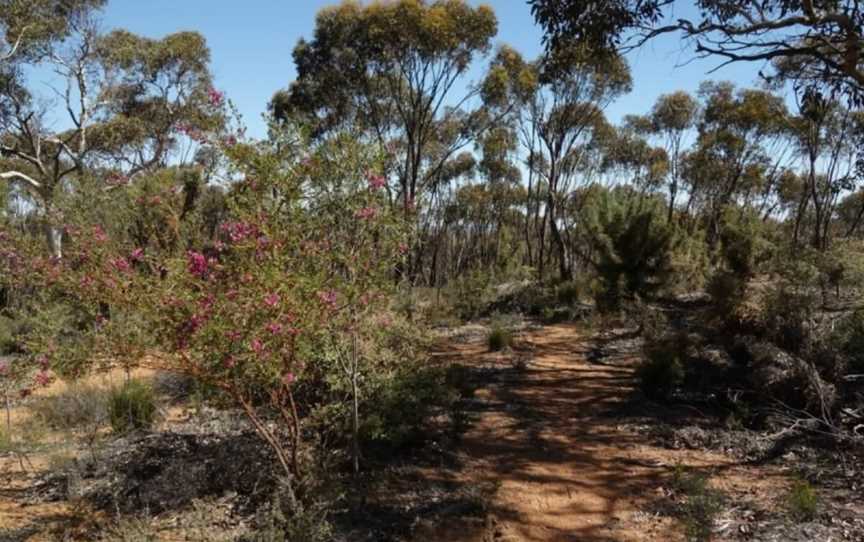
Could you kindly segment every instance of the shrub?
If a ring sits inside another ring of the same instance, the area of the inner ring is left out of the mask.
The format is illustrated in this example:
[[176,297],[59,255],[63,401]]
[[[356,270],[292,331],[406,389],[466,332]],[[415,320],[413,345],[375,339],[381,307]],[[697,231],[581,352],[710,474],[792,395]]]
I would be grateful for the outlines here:
[[111,426],[114,431],[121,434],[134,430],[149,429],[154,423],[157,410],[153,392],[149,386],[137,379],[131,379],[119,387],[111,390],[108,400],[108,409]]
[[555,324],[575,320],[583,315],[568,307],[546,307],[541,312],[541,317],[545,324]]
[[256,513],[253,530],[250,534],[239,538],[237,542],[281,542],[285,541],[324,542],[333,540],[333,528],[328,518],[328,502],[317,502],[304,506],[299,506],[291,510],[286,510],[282,499],[277,492],[269,502],[259,508]]
[[682,385],[685,377],[684,367],[680,358],[680,353],[673,341],[666,341],[646,349],[647,358],[637,370],[636,375],[640,388],[646,396],[653,400],[664,401],[668,400],[676,388]]
[[850,369],[854,373],[864,372],[864,309],[859,309],[841,320],[833,333],[831,343],[837,346],[848,360]]
[[489,350],[495,352],[503,350],[509,347],[512,342],[512,335],[508,328],[495,325],[490,331],[487,337],[487,343]]
[[812,336],[810,322],[816,309],[817,299],[813,294],[806,291],[800,291],[781,286],[766,297],[762,319],[771,340],[781,347],[792,352],[800,352],[812,341]]
[[555,305],[557,298],[556,290],[552,287],[541,282],[534,281],[519,284],[499,296],[489,307],[491,311],[528,314],[536,316],[540,316],[544,310]]
[[686,498],[676,511],[684,526],[687,538],[696,541],[706,541],[711,539],[715,520],[722,509],[724,501],[724,494],[708,486],[708,477],[702,474],[687,472],[683,467],[677,466],[673,475],[672,488]]
[[101,387],[82,383],[72,383],[64,390],[56,394],[40,397],[32,402],[28,407],[40,420],[53,429],[76,429],[85,428],[92,431],[108,422],[108,392]]
[[729,271],[719,270],[710,278],[706,289],[712,300],[712,316],[719,326],[730,332],[741,332],[754,326],[758,317],[759,308],[748,303],[748,280]]
[[818,508],[818,496],[810,484],[804,480],[800,480],[793,484],[787,497],[787,507],[790,515],[797,521],[803,522],[813,520],[816,516]]
[[[378,354],[382,342],[391,335],[393,317],[386,310],[391,307],[394,269],[407,270],[410,221],[390,205],[378,173],[384,166],[378,147],[362,144],[344,132],[320,145],[300,144],[290,125],[267,143],[245,141],[240,133],[228,145],[223,133],[208,134],[232,175],[229,215],[204,238],[186,239],[181,232],[164,232],[170,237],[163,244],[160,227],[133,240],[118,232],[106,232],[102,217],[69,217],[63,258],[56,262],[4,244],[22,254],[14,272],[26,286],[72,305],[85,341],[68,341],[65,327],[41,325],[27,351],[45,358],[53,371],[84,370],[97,359],[139,359],[118,354],[135,338],[136,353],[155,350],[179,357],[185,373],[222,390],[248,415],[261,439],[274,453],[288,483],[302,477],[301,452],[309,433],[298,431],[299,419],[322,404],[352,408],[366,396],[368,377],[373,372],[392,374]],[[137,383],[112,392],[108,411],[112,427],[121,432],[151,424],[156,411],[151,392]],[[171,218],[183,214],[184,194],[167,189],[145,207]],[[352,452],[357,451],[359,413],[351,422]],[[0,273],[12,264],[0,257]],[[334,393],[329,386],[338,381],[341,389]],[[359,469],[359,456],[353,453],[355,469]],[[322,353],[329,348],[335,351],[329,358]]]
[[455,385],[448,380],[446,370],[441,367],[416,366],[398,369],[395,374],[386,379],[380,379],[378,387],[370,391],[370,396],[363,406],[365,414],[361,434],[365,442],[374,442],[392,448],[396,448],[421,441],[426,433],[424,424],[436,409],[445,409],[457,399],[458,395]]
[[569,306],[577,303],[580,299],[580,287],[576,282],[570,281],[557,286],[556,295],[558,303]]
[[0,355],[12,353],[17,353],[21,351],[20,338],[20,323],[6,316],[0,315]]
[[621,300],[627,297],[650,297],[665,285],[672,269],[672,254],[676,241],[673,229],[653,211],[647,211],[634,214],[624,205],[611,198],[600,204],[595,217],[589,220],[589,230],[597,256],[596,268],[601,282],[601,291],[597,294],[598,310],[611,312],[618,309]]
[[139,518],[133,517],[131,518],[120,518],[112,525],[107,528],[98,538],[99,542],[155,542],[159,539],[151,524],[151,520],[145,517]]
[[482,271],[473,271],[455,279],[448,288],[448,297],[453,308],[457,315],[464,320],[470,320],[479,317],[493,300],[490,285],[493,279],[489,273]]
[[756,274],[762,264],[768,261],[774,253],[773,247],[767,238],[765,226],[759,217],[752,214],[739,214],[738,210],[729,209],[723,215],[721,228],[719,252],[726,269],[742,279],[747,279]]

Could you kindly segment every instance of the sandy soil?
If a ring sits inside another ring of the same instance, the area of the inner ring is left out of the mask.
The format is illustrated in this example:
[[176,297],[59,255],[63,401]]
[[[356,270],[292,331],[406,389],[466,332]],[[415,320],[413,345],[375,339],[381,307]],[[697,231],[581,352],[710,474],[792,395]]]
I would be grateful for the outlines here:
[[[520,337],[515,357],[527,360],[526,368],[503,372],[502,379],[476,392],[487,408],[464,438],[460,451],[468,474],[474,482],[494,482],[500,486],[485,525],[470,530],[465,524],[435,527],[429,539],[461,541],[663,541],[684,540],[681,528],[674,520],[656,513],[656,504],[664,497],[670,476],[677,465],[722,476],[722,483],[716,485],[729,493],[756,496],[769,506],[781,487],[788,485],[786,474],[773,468],[740,465],[721,455],[703,451],[662,449],[645,443],[646,439],[622,426],[619,409],[627,403],[633,387],[633,357],[607,358],[598,363],[587,362],[588,344],[573,325],[556,325],[525,333]],[[459,345],[453,353],[462,363],[496,365],[513,363],[506,355],[487,353],[483,344]]]
[[[414,540],[458,542],[575,541],[673,541],[685,539],[680,524],[659,510],[670,501],[669,481],[677,465],[710,474],[714,486],[728,493],[731,503],[748,501],[750,508],[777,509],[790,482],[791,474],[776,466],[740,464],[722,454],[698,450],[671,450],[653,445],[650,438],[639,433],[628,420],[634,407],[633,374],[636,360],[633,354],[616,354],[591,362],[592,343],[576,326],[563,324],[520,332],[514,353],[489,353],[480,336],[468,342],[450,341],[436,356],[481,369],[489,377],[476,392],[472,409],[478,415],[454,451],[460,465],[456,475],[462,483],[496,487],[484,517],[430,522],[416,530]],[[88,512],[75,503],[28,503],[21,500],[26,488],[38,480],[34,472],[22,473],[13,457],[0,458],[0,532],[21,541],[51,540],[62,524],[87,523]],[[740,539],[741,522],[721,522],[716,540]],[[31,456],[36,471],[47,468],[45,457]],[[427,481],[443,473],[430,472]],[[177,413],[169,412],[168,421]]]

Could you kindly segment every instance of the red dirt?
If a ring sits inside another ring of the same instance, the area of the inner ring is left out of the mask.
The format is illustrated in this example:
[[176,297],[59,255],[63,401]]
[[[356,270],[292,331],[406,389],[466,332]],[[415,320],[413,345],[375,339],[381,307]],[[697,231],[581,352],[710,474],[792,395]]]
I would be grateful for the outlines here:
[[[424,539],[456,541],[664,541],[683,540],[682,528],[673,519],[652,512],[652,503],[663,499],[668,480],[676,465],[711,473],[722,471],[722,484],[711,484],[733,493],[759,494],[765,503],[788,483],[777,469],[739,465],[723,455],[704,451],[663,449],[646,443],[648,439],[622,426],[613,411],[625,403],[632,390],[635,359],[610,359],[601,364],[586,362],[587,344],[573,325],[556,325],[523,334],[520,347],[534,352],[524,371],[507,371],[502,379],[476,392],[491,405],[466,434],[459,448],[466,475],[470,482],[492,482],[500,485],[483,527],[465,525],[438,526]],[[483,344],[458,345],[454,353],[462,364],[509,363],[504,356],[486,352]]]

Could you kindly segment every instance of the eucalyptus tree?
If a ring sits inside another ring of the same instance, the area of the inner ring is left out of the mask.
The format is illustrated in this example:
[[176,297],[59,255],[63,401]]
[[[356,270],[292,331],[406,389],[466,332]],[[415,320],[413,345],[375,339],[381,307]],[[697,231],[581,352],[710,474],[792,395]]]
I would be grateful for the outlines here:
[[776,190],[785,168],[790,164],[789,114],[782,98],[767,91],[752,89],[737,89],[730,83],[705,82],[701,85],[699,93],[703,103],[696,144],[687,157],[682,172],[690,194],[685,209],[687,214],[702,207],[709,245],[719,240],[722,213],[733,203],[747,203],[757,194]]
[[635,118],[627,118],[624,127],[617,128],[604,147],[603,168],[605,173],[610,176],[615,184],[625,183],[635,188],[631,193],[637,196],[640,209],[647,195],[658,190],[669,173],[670,167],[670,160],[666,149],[652,146],[640,133],[640,129],[634,129],[632,125],[643,119]]
[[[491,8],[484,6],[473,7],[463,0],[397,0],[364,5],[349,1],[320,11],[316,19],[314,37],[309,41],[301,38],[293,52],[298,75],[287,90],[277,92],[271,103],[271,111],[278,120],[301,119],[318,138],[347,129],[378,143],[393,154],[390,173],[397,178],[397,196],[405,213],[410,214],[416,198],[431,187],[448,161],[472,140],[490,121],[477,111],[466,111],[465,107],[480,91],[470,85],[463,91],[458,83],[466,76],[474,60],[488,53],[497,30],[497,20]],[[456,127],[450,140],[442,142],[437,131],[442,124]],[[438,147],[434,157],[430,156],[431,147]]]
[[31,61],[45,55],[52,45],[70,33],[69,21],[104,5],[107,0],[0,0],[0,71],[7,62]]
[[672,221],[677,197],[681,180],[681,170],[687,135],[697,124],[699,109],[698,102],[689,94],[683,91],[679,91],[668,94],[662,94],[655,103],[650,114],[643,118],[638,119],[634,126],[639,132],[661,139],[668,158],[668,196],[667,223]]
[[599,52],[614,53],[639,47],[663,34],[676,34],[692,45],[697,56],[717,58],[720,63],[746,62],[775,64],[780,70],[766,71],[765,76],[771,77],[779,72],[782,78],[793,81],[801,88],[826,87],[859,103],[864,99],[864,33],[864,13],[858,0],[841,0],[826,2],[807,0],[767,0],[756,2],[743,2],[739,0],[700,0],[692,2],[693,10],[682,9],[681,3],[665,0],[529,0],[535,18],[545,30],[545,42],[553,49],[573,42],[585,44]]
[[810,242],[813,247],[822,250],[828,249],[831,222],[843,195],[857,188],[860,173],[857,169],[858,148],[854,134],[862,132],[862,116],[836,101],[828,99],[818,93],[806,93],[799,104],[799,113],[792,122],[802,168],[802,184],[794,224],[794,240],[798,242],[805,220],[812,218]]
[[544,212],[539,225],[540,243],[537,261],[539,274],[544,275],[544,237],[547,226],[558,262],[558,274],[563,281],[572,278],[572,270],[565,228],[559,209],[566,204],[578,178],[584,178],[591,169],[590,159],[597,156],[596,151],[611,133],[611,128],[605,120],[604,110],[611,102],[631,88],[630,70],[623,58],[600,58],[581,46],[558,50],[527,65],[510,52],[499,59],[501,78],[507,73],[510,78],[505,86],[515,104],[521,141],[528,158],[529,171],[545,189]]
[[39,62],[54,71],[58,83],[51,102],[36,92],[38,87],[17,80],[4,96],[6,120],[0,133],[0,178],[14,184],[30,201],[42,218],[51,254],[55,257],[62,257],[63,210],[56,205],[61,193],[74,190],[75,180],[90,171],[101,171],[107,188],[124,184],[141,174],[167,165],[173,152],[189,140],[184,134],[192,135],[222,123],[221,94],[213,90],[208,66],[209,52],[203,37],[195,32],[181,32],[158,39],[143,38],[123,30],[102,34],[90,12],[76,12],[65,17],[67,35],[46,52]]

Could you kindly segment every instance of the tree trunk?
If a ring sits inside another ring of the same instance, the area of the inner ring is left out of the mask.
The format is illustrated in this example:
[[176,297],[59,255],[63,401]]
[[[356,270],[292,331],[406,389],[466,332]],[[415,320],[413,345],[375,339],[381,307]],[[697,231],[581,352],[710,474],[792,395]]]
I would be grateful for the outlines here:
[[552,239],[557,251],[559,260],[559,276],[562,281],[568,281],[572,279],[572,274],[568,265],[567,256],[566,245],[557,224],[554,202],[552,193],[550,192],[548,203],[549,205],[549,222],[552,235]]
[[673,179],[670,185],[669,192],[669,201],[667,217],[667,223],[671,225],[673,218],[674,208],[675,202],[677,195],[678,186],[677,179]]
[[352,334],[352,357],[351,361],[352,367],[351,381],[352,391],[352,455],[353,469],[355,474],[359,473],[360,467],[359,461],[360,456],[359,439],[359,395],[358,372],[359,364],[357,348],[357,336]]

